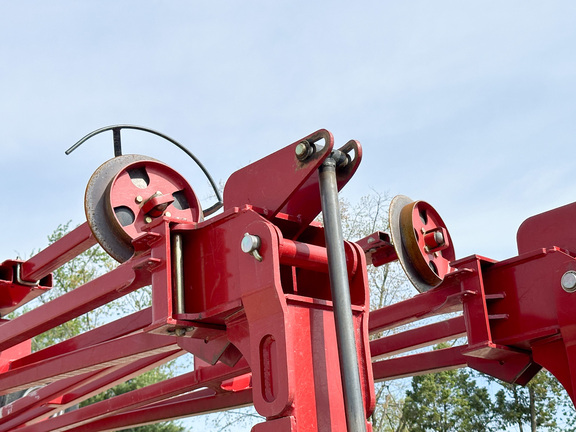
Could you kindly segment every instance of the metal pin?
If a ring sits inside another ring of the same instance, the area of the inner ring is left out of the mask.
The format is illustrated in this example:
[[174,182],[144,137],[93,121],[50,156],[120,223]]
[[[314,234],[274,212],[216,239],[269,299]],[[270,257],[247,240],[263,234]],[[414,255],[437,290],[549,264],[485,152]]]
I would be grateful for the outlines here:
[[261,241],[259,237],[248,233],[245,233],[242,239],[241,244],[241,248],[243,252],[248,254],[252,254],[257,261],[262,262],[263,258],[259,253],[259,249],[261,245]]
[[175,234],[172,238],[172,273],[175,297],[175,309],[177,314],[181,314],[185,313],[185,298],[184,275],[183,270],[184,266],[183,253],[183,243],[181,234]]
[[571,293],[576,292],[576,271],[568,270],[570,271],[565,272],[561,279],[561,285],[564,290],[569,293]]
[[300,161],[304,161],[305,160],[310,156],[313,151],[313,149],[309,142],[305,141],[302,141],[296,146],[295,151],[296,156]]

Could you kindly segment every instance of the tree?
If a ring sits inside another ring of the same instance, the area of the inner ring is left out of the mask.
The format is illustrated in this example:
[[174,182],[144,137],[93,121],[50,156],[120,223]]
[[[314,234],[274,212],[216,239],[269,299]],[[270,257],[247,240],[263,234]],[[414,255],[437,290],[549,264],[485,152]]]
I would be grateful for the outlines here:
[[500,382],[501,389],[495,394],[495,411],[498,415],[498,422],[501,427],[516,426],[520,432],[524,432],[524,425],[528,425],[530,431],[534,432],[543,427],[550,431],[563,431],[574,430],[561,423],[574,424],[575,418],[573,404],[557,379],[548,372],[543,370],[536,375],[526,387]]
[[446,432],[450,431],[477,432],[494,430],[494,424],[493,405],[488,390],[484,387],[479,387],[468,370],[450,370],[437,373],[417,376],[412,379],[412,389],[406,392],[403,411],[404,421],[411,432]]

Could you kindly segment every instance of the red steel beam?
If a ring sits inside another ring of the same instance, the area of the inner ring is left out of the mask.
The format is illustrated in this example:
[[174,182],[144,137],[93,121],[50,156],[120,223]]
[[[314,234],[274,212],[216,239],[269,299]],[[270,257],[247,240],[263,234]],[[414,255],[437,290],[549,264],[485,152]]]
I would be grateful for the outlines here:
[[328,268],[327,249],[324,247],[314,245],[286,239],[281,240],[279,247],[280,260],[281,264],[303,268],[324,273],[328,273]]
[[147,270],[138,271],[134,269],[156,264],[151,257],[145,255],[127,262],[108,273],[49,302],[34,309],[33,313],[27,313],[8,322],[1,324],[0,341],[0,352],[19,343],[29,339],[87,312],[123,296],[150,283],[150,274]]
[[10,371],[14,369],[44,360],[79,349],[84,348],[127,335],[147,327],[151,321],[151,308],[147,308],[117,320],[81,334],[54,345],[15,360],[10,363]]
[[395,355],[429,346],[450,340],[466,336],[466,327],[464,318],[461,316],[447,320],[393,334],[370,342],[371,356],[375,359],[385,356],[389,357]]
[[379,331],[406,324],[421,319],[440,314],[462,310],[461,297],[461,289],[459,283],[451,284],[444,284],[437,288],[417,295],[407,300],[370,312],[369,319],[369,331],[371,334]]
[[[183,354],[184,350],[175,350],[167,353],[158,354],[135,361],[127,365],[108,368],[94,373],[87,373],[80,376],[72,377],[52,383],[42,388],[35,390],[33,394],[17,400],[0,411],[0,430],[10,430],[52,415],[93,396],[105,390],[172,360]],[[61,397],[59,403],[47,404],[60,395]]]
[[252,389],[235,392],[216,393],[211,390],[204,390],[201,395],[196,392],[158,404],[127,412],[110,416],[73,429],[78,432],[116,431],[120,429],[136,427],[163,421],[168,421],[230,408],[245,406],[252,403]]
[[87,222],[81,225],[29,259],[21,264],[21,278],[26,281],[35,282],[40,280],[61,266],[96,244],[96,240],[93,235]]
[[402,378],[459,368],[467,366],[467,362],[463,352],[467,347],[466,345],[442,349],[395,358],[376,362],[372,364],[375,381],[382,381]]
[[[12,430],[30,421],[46,417],[48,417],[53,410],[48,404],[50,401],[59,396],[75,389],[85,383],[95,379],[109,372],[109,369],[88,372],[81,375],[63,379],[32,391],[31,393],[7,405],[3,406],[0,410],[0,430]],[[59,411],[66,408],[62,407]]]
[[250,369],[245,360],[241,360],[236,366],[232,368],[220,363],[214,366],[205,367],[183,375],[111,398],[67,413],[60,416],[48,419],[40,423],[27,426],[18,430],[22,432],[44,432],[48,430],[77,430],[81,426],[112,415],[134,410],[141,407],[205,387],[217,386],[223,381],[247,373]]
[[78,375],[91,370],[114,366],[127,362],[136,360],[145,356],[171,351],[177,348],[177,338],[145,333],[139,333],[81,349],[12,370],[6,372],[0,375],[0,395],[24,389],[36,385],[41,385],[62,378]]

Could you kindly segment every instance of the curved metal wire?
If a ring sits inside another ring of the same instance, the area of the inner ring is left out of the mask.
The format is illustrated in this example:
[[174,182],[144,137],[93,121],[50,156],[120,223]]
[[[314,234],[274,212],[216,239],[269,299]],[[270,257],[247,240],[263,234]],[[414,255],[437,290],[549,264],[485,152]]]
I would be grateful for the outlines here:
[[115,157],[121,155],[120,129],[129,129],[138,130],[154,134],[172,143],[187,154],[197,164],[209,181],[217,198],[218,202],[213,205],[204,211],[203,212],[204,216],[208,216],[219,210],[223,205],[223,199],[213,179],[208,171],[200,161],[184,146],[172,138],[162,133],[149,128],[135,125],[113,125],[98,129],[88,134],[82,138],[71,147],[64,152],[68,155],[89,139],[105,131],[112,130],[114,134]]

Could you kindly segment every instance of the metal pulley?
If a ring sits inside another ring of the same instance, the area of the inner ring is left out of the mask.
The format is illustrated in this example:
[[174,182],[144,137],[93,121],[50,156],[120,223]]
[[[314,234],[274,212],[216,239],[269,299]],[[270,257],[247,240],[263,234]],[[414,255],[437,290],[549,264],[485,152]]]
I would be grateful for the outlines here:
[[85,196],[85,210],[88,223],[95,237],[106,252],[119,262],[123,262],[131,258],[134,252],[132,241],[144,232],[149,225],[159,218],[164,216],[184,222],[197,222],[203,219],[201,205],[192,188],[184,178],[176,171],[159,161],[143,155],[129,154],[118,156],[109,160],[99,167],[89,180]]
[[390,228],[393,244],[400,263],[409,279],[419,292],[424,292],[439,285],[451,270],[450,264],[455,258],[454,248],[448,231],[441,217],[431,205],[423,201],[413,201],[404,195],[398,195],[392,201],[390,207]]

